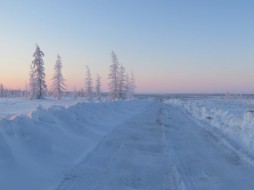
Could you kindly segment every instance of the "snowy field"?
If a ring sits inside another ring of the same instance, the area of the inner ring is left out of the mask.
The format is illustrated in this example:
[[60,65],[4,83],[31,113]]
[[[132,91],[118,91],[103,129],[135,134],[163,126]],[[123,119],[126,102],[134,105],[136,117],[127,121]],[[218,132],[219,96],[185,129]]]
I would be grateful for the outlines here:
[[163,102],[154,99],[90,103],[83,102],[83,99],[76,100],[66,99],[59,101],[51,99],[36,101],[17,99],[1,99],[0,140],[0,190],[90,190],[94,189],[105,190],[133,189],[148,190],[163,190],[167,189],[184,190],[223,190],[227,189],[234,190],[242,189],[247,190],[253,190],[254,184],[253,145],[253,119],[254,101],[250,98],[227,99],[217,96],[205,97],[199,96],[179,97],[168,99]]
[[27,100],[23,98],[0,98],[0,119],[3,118],[10,117],[14,117],[20,114],[27,114],[31,112],[36,110],[38,106],[42,106],[44,108],[48,108],[52,106],[53,105],[60,105],[66,108],[79,102],[84,102],[84,98],[77,98],[76,100],[73,98],[63,98],[63,99],[59,101],[54,98],[50,97],[49,97],[45,100]]
[[[180,107],[190,114],[190,116],[202,122],[203,122],[203,126],[212,127],[216,130],[216,132],[220,133],[236,148],[243,153],[250,154],[253,158],[254,154],[254,97],[249,96],[233,98],[233,97],[226,98],[223,96],[206,96],[208,97],[200,96],[192,97],[172,98],[165,101],[166,103],[176,105]],[[206,126],[204,123],[210,124]]]
[[1,113],[0,126],[0,190],[45,190],[50,188],[57,180],[62,178],[66,170],[70,168],[83,157],[107,134],[116,126],[131,118],[143,110],[149,103],[144,101],[103,102],[99,103],[77,103],[83,100],[73,100],[69,99],[58,101],[52,99],[37,101],[37,100],[7,99],[1,99],[0,106]]

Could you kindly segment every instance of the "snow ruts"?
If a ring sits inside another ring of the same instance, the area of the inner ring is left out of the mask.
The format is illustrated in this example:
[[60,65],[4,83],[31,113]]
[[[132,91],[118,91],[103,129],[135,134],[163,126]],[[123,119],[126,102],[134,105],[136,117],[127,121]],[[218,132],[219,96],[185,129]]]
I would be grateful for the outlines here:
[[178,108],[173,106],[160,104],[155,102],[150,105],[145,111],[134,118],[115,127],[113,131],[102,140],[95,149],[76,165],[73,169],[66,173],[56,190],[126,190],[131,190],[135,189],[144,190],[216,190],[223,190],[227,189],[234,190],[241,189],[248,190],[252,190],[254,185],[254,169],[248,165],[234,152],[221,144],[221,140],[215,135],[205,130],[201,127]]
[[158,114],[161,105],[157,103],[154,103],[147,108],[145,112],[130,120],[116,127],[111,134],[105,137],[91,153],[66,174],[55,190],[79,190],[83,189],[90,190],[106,190],[131,189],[160,190],[178,189],[180,190],[179,185],[181,182],[179,175],[175,166],[171,164],[172,162],[169,157],[168,147],[165,143],[165,139],[163,131],[164,130],[160,122],[160,118]]

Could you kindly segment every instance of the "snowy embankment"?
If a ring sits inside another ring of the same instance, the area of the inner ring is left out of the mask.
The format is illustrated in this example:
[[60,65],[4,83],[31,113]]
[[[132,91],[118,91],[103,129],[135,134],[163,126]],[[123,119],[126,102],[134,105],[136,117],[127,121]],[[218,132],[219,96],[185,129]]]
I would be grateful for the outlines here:
[[60,106],[53,106],[46,108],[40,106],[34,111],[28,114],[22,114],[11,117],[1,118],[0,123],[0,189],[7,190],[19,189],[34,190],[45,190],[59,178],[61,178],[63,173],[73,165],[94,147],[106,135],[115,127],[143,111],[150,101],[132,100],[127,101],[96,103],[78,103],[67,108]]
[[225,137],[233,143],[236,148],[246,153],[250,154],[254,156],[254,99],[226,99],[222,97],[215,97],[201,98],[195,97],[197,98],[187,99],[182,98],[176,99],[169,99],[164,103],[173,104],[181,107],[196,119],[207,123],[212,126],[217,128]]
[[29,100],[22,98],[0,98],[0,119],[3,118],[10,117],[14,117],[19,114],[26,114],[32,111],[35,111],[38,106],[40,105],[44,108],[48,108],[52,106],[53,105],[60,105],[66,107],[66,108],[72,105],[76,104],[80,102],[84,102],[84,98],[80,97],[76,99],[69,97],[64,98],[59,101],[54,98],[48,96],[46,100]]

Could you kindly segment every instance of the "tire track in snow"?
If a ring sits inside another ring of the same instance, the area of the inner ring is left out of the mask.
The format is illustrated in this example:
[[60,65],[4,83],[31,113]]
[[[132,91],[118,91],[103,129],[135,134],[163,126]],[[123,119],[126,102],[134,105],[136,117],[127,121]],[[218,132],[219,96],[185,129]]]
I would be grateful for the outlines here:
[[123,190],[127,189],[154,190],[223,190],[227,189],[234,190],[242,189],[247,190],[251,190],[254,185],[254,172],[253,168],[248,167],[239,162],[238,156],[234,155],[227,149],[211,134],[206,132],[179,109],[175,107],[154,103],[145,112],[118,126],[107,136],[103,139],[97,147],[74,167],[73,170],[69,171],[56,190]]
[[163,129],[160,117],[161,111],[158,112],[160,105],[156,102],[143,113],[113,130],[113,132],[102,140],[100,144],[83,160],[72,169],[55,190],[103,190],[133,189],[158,190],[169,190],[173,189],[180,190],[180,178],[176,168],[171,162],[173,162],[170,158],[170,152],[165,140]]
[[[175,182],[177,185],[176,187],[172,187],[172,189],[183,190],[201,190],[203,189],[200,185],[198,181],[199,177],[194,176],[191,174],[191,170],[187,162],[183,161],[182,157],[177,154],[174,149],[175,149],[171,143],[171,139],[170,137],[166,137],[165,131],[166,131],[164,123],[168,123],[170,121],[166,121],[170,118],[170,115],[165,105],[163,107],[163,115],[162,115],[164,136],[165,140],[165,145],[166,143],[169,150],[170,159],[173,166],[172,167],[174,172],[173,173],[171,177]],[[209,178],[206,179],[209,180]]]
[[254,185],[253,179],[254,175],[254,168],[242,162],[241,157],[229,147],[225,146],[224,140],[219,136],[206,129],[191,118],[184,112],[175,106],[165,105],[165,113],[162,124],[164,123],[166,139],[172,148],[174,157],[175,157],[173,162],[176,163],[177,169],[187,189],[191,190],[193,189],[222,190],[226,189],[235,190],[241,189],[248,190],[252,190]]
[[[162,137],[164,145],[165,150],[164,151],[164,155],[167,165],[167,167],[165,168],[169,169],[165,172],[167,173],[165,181],[165,189],[172,190],[184,190],[186,189],[185,184],[179,171],[176,163],[177,163],[176,155],[172,147],[168,141],[165,134],[165,126],[162,120],[164,119],[165,115],[167,115],[167,113],[165,109],[161,107],[158,116],[158,122],[161,128],[162,132]],[[167,185],[168,183],[169,187],[166,187]]]
[[[111,166],[120,149],[122,145],[118,145],[120,146],[114,148],[114,152],[109,152],[109,156],[108,159],[105,159],[104,162],[102,169],[94,167],[90,167],[86,165],[80,164],[79,164],[72,169],[64,178],[56,190],[78,190],[80,185],[86,183],[92,189],[97,189],[99,179],[101,178]],[[100,149],[102,145],[111,145],[110,141],[106,142],[101,145],[101,143],[96,147],[94,151],[96,151],[96,149]],[[89,175],[86,174],[89,173]]]

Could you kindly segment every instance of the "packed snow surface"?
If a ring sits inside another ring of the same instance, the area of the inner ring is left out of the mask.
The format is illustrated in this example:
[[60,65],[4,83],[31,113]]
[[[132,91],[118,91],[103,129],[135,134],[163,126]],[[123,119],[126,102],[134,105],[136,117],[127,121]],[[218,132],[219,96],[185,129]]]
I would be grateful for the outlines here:
[[10,117],[14,117],[17,115],[22,114],[26,114],[36,110],[38,106],[42,106],[44,108],[48,108],[52,106],[53,105],[60,105],[66,108],[79,102],[83,102],[84,100],[84,98],[80,98],[76,99],[72,98],[63,98],[63,99],[59,101],[54,98],[50,98],[50,97],[45,100],[29,100],[22,98],[0,98],[0,120],[1,118]]
[[[186,110],[181,102],[187,100],[177,99],[167,101],[167,104],[157,101],[135,99],[137,100],[93,103],[64,103],[56,105],[43,102],[33,111],[24,110],[13,114],[8,114],[0,120],[0,190],[95,190],[129,190],[133,189],[148,190],[163,190],[167,189],[184,190],[236,190],[240,189],[253,190],[254,184],[254,170],[253,165],[246,161],[245,157],[226,143],[223,136],[210,125],[215,116],[210,114],[202,116],[210,122],[205,122]],[[246,108],[252,110],[253,102],[244,100],[233,103],[227,100],[214,99],[210,100],[196,99],[197,101],[205,104],[208,113],[216,104],[218,109],[224,109],[229,113],[237,115],[245,114]],[[33,107],[34,102],[25,102],[26,107]]]
[[96,189],[105,190],[132,190],[136,189],[143,190],[163,190],[167,189],[180,190],[237,190],[241,189],[248,190],[253,190],[254,183],[253,179],[254,175],[254,169],[243,160],[241,156],[224,144],[223,139],[200,125],[192,119],[183,111],[177,107],[156,102],[154,102],[141,113],[124,123],[115,128],[90,152],[88,156],[80,160],[71,170],[67,171],[65,175],[59,183],[52,189],[57,190],[92,190]]
[[142,111],[149,103],[149,101],[140,101],[136,100],[128,101],[93,103],[80,103],[70,100],[64,100],[59,102],[52,100],[48,100],[34,101],[18,99],[11,99],[7,100],[2,100],[2,114],[7,116],[0,119],[0,190],[46,190],[71,167],[76,162],[84,156],[106,135],[114,128]]

